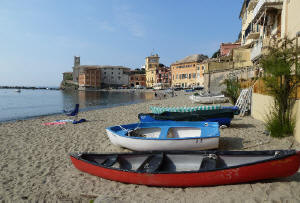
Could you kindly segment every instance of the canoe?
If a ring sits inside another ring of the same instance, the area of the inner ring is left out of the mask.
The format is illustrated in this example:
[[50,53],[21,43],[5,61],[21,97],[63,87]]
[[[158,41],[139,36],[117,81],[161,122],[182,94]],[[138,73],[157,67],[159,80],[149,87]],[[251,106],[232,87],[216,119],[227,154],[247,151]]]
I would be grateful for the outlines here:
[[212,105],[203,105],[203,106],[185,107],[166,107],[150,106],[150,109],[152,113],[159,114],[165,112],[192,112],[200,110],[207,110],[224,109],[233,109],[234,113],[234,115],[238,115],[240,112],[239,107],[237,106],[230,106]]
[[163,152],[143,152],[102,154],[86,153],[75,153],[70,155],[73,165],[79,170],[102,178],[125,183],[155,186],[180,187],[203,186],[210,186],[232,184],[243,183],[268,179],[281,178],[293,175],[298,171],[300,163],[300,153],[293,150],[276,150],[272,151],[185,151]]
[[227,97],[224,97],[224,95],[214,96],[198,96],[193,95],[189,96],[190,99],[191,100],[195,103],[210,104],[221,103],[225,103],[229,101]]
[[197,121],[214,122],[218,122],[220,126],[223,125],[230,126],[231,120],[233,119],[235,110],[233,109],[227,108],[229,109],[206,110],[202,110],[191,112],[164,112],[160,114],[146,113],[142,113],[138,114],[138,117],[141,122],[153,122],[172,121]]
[[208,123],[202,122],[153,122],[151,123],[137,123],[125,125],[115,126],[110,127],[106,129],[107,134],[111,142],[116,145],[136,151],[167,150],[199,150],[214,149],[218,148],[219,144],[219,136],[220,138],[219,125],[213,122]]

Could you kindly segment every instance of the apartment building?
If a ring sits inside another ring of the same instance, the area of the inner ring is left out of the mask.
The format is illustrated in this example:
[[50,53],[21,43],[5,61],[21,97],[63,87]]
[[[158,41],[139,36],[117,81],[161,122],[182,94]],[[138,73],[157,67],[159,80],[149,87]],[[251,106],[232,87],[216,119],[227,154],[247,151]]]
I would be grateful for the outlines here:
[[172,87],[182,87],[184,88],[191,87],[199,85],[199,86],[203,85],[203,71],[201,66],[201,62],[209,57],[206,56],[201,54],[196,54],[194,55],[188,56],[183,59],[182,59],[171,64],[172,82]]
[[96,67],[90,66],[88,67],[83,67],[79,69],[79,73],[78,80],[79,90],[92,89],[90,88],[98,89],[101,87],[100,76],[100,70]]
[[129,83],[130,87],[146,87],[146,74],[143,74],[135,71],[131,71],[130,75],[130,79]]

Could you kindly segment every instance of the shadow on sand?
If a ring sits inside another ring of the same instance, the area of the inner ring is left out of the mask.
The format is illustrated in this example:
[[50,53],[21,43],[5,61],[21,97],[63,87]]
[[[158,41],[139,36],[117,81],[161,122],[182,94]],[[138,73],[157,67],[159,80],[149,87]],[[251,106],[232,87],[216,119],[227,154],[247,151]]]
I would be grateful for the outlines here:
[[219,149],[222,150],[239,150],[243,149],[243,140],[242,138],[234,137],[220,137],[219,144]]
[[232,128],[254,128],[256,127],[252,124],[240,123],[233,123],[229,126]]

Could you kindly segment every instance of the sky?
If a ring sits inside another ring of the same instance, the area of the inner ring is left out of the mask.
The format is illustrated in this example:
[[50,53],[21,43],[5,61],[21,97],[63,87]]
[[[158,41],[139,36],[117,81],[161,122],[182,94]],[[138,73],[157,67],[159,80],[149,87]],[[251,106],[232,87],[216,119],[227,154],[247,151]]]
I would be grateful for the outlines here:
[[160,57],[160,62],[168,66],[174,62],[192,54],[204,54],[210,56],[218,50],[221,42],[233,42],[237,40],[241,27],[239,16],[243,0],[83,0],[0,0],[0,85],[43,86],[59,86],[62,79],[62,72],[72,72],[73,60],[74,55],[81,56],[81,65],[119,65],[128,67],[132,69],[139,68],[145,63],[145,58],[152,53],[158,53]]

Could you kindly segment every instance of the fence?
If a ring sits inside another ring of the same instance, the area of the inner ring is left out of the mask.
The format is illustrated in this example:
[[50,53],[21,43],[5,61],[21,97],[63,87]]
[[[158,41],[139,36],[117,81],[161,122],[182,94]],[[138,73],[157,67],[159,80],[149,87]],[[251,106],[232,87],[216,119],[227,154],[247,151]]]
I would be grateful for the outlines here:
[[[256,93],[266,95],[268,95],[267,89],[265,85],[263,80],[262,79],[258,79],[255,81],[244,81],[240,82],[241,86],[241,88],[247,88],[253,85],[253,92]],[[299,85],[296,90],[294,96],[296,97],[294,98],[300,99],[300,85]]]

